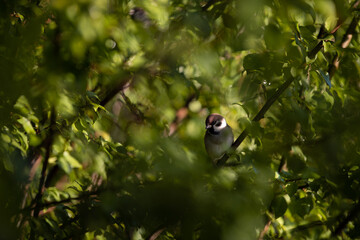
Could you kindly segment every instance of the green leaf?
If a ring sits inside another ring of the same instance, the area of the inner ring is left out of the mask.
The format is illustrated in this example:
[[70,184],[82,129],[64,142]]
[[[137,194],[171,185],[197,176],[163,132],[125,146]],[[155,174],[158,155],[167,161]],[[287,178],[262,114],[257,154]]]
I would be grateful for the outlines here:
[[246,105],[239,102],[240,103],[233,103],[233,105],[237,105],[241,107],[245,112],[247,116],[248,119],[250,115],[249,109],[246,107]]
[[326,102],[330,103],[331,107],[334,105],[334,97],[328,93],[329,92],[324,91],[323,95],[326,101]]
[[277,196],[272,202],[271,207],[275,215],[275,219],[276,218],[282,217],[285,213],[288,207],[288,205],[284,197],[282,196]]
[[187,24],[199,34],[201,37],[206,38],[210,35],[211,31],[211,28],[209,24],[209,20],[207,19],[206,15],[193,13],[194,12],[190,12],[187,17],[186,20]]
[[291,197],[297,192],[298,188],[298,186],[296,182],[292,182],[286,186],[286,190],[289,196]]
[[22,116],[19,120],[18,118],[18,121],[23,127],[26,132],[26,133],[35,135],[36,133],[34,129],[31,124],[31,123],[27,118],[23,117]]
[[284,36],[281,31],[279,27],[273,24],[270,24],[265,27],[264,36],[265,43],[268,49],[273,50],[283,49],[285,41]]
[[44,193],[44,197],[43,195],[45,201],[51,202],[52,201],[60,201],[61,199],[61,197],[59,189],[58,189],[54,187],[49,187],[49,189],[48,187]]
[[291,199],[291,206],[292,212],[303,218],[308,214],[309,214],[313,207],[313,202],[311,196],[307,196],[309,197],[306,197],[298,199]]
[[96,100],[96,101],[100,102],[100,99],[96,93],[89,91],[86,92],[88,98],[92,100]]
[[259,70],[264,68],[263,62],[264,60],[264,56],[261,54],[247,54],[244,59],[243,66],[245,70],[250,71]]
[[38,146],[42,143],[42,139],[38,136],[33,134],[30,134],[29,137],[29,145],[34,147]]
[[[162,239],[230,239],[257,239],[267,212],[275,219],[264,239],[328,239],[339,223],[338,215],[351,213],[360,196],[360,116],[358,112],[360,100],[360,78],[358,13],[353,5],[358,1],[330,0],[190,1],[142,0],[124,1],[117,0],[47,1],[14,0],[1,2],[0,41],[0,195],[0,209],[1,239],[80,239],[128,239],[130,233],[137,239],[145,238],[160,230]],[[246,137],[223,168],[215,168],[206,154],[204,143],[204,122],[208,114],[216,112],[225,115],[236,139],[246,129]],[[359,239],[359,220],[356,216],[344,228],[339,238]],[[42,162],[50,154],[42,199],[36,197],[40,182]],[[339,59],[336,75],[332,80],[326,72],[336,55]],[[270,106],[261,122],[252,124],[250,120],[265,106]],[[307,52],[311,52],[321,40],[325,48],[312,59],[306,59]],[[350,30],[354,35],[346,49],[341,44]],[[15,214],[20,211],[25,224],[20,224]],[[29,210],[41,205],[39,216]],[[100,106],[101,99],[109,100],[106,106]],[[283,83],[288,79],[295,79],[289,86]],[[140,16],[134,17],[135,10],[140,10]],[[240,108],[232,103],[242,103]]]
[[11,144],[16,147],[22,151],[25,156],[27,151],[29,146],[28,143],[28,138],[26,134],[21,131],[17,129],[16,130],[16,134],[17,132],[16,138],[12,140]]
[[294,34],[296,46],[297,44],[300,47],[302,59],[303,63],[306,60],[307,56],[306,48],[305,47],[302,40],[301,41],[300,36],[297,35],[299,34]]
[[22,114],[26,116],[27,115],[32,111],[28,100],[25,96],[21,95],[17,100],[14,106],[14,108],[20,112]]
[[9,135],[5,134],[2,133],[1,136],[1,138],[4,142],[9,143],[11,142],[11,139]]

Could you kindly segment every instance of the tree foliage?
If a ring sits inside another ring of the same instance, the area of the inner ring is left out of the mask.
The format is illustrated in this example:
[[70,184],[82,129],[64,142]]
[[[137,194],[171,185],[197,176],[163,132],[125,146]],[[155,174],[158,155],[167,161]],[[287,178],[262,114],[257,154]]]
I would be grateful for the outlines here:
[[[79,1],[61,0],[0,0],[0,80],[0,151],[1,155],[0,170],[0,238],[5,239],[237,239],[354,239],[360,237],[360,138],[360,95],[359,0],[266,0],[250,1],[240,0],[198,1],[176,0],[83,0]],[[218,166],[213,166],[206,155],[203,144],[205,117],[214,111],[225,116],[236,137],[232,152],[224,156]]]

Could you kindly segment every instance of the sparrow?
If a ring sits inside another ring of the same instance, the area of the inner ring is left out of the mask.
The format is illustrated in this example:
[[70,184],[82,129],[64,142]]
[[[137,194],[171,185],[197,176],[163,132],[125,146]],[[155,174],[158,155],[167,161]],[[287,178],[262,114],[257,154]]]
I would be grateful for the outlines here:
[[129,14],[134,21],[143,23],[144,27],[147,28],[152,24],[151,20],[148,16],[144,9],[143,9],[139,7],[133,7],[129,12]]
[[232,129],[227,123],[224,117],[218,114],[214,113],[209,115],[206,119],[205,123],[206,127],[206,133],[204,139],[205,147],[208,154],[212,161],[216,164],[218,160],[222,158],[222,157],[229,149],[233,143],[234,139]]

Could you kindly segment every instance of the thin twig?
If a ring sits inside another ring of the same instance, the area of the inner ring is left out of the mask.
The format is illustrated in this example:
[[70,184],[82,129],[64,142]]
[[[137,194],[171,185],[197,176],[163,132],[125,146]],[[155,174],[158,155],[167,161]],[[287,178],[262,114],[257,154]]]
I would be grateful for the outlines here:
[[271,225],[272,221],[270,220],[269,220],[262,231],[260,232],[258,240],[263,240]]
[[164,227],[162,227],[158,229],[154,232],[147,238],[145,239],[148,240],[156,240],[166,228]]
[[359,0],[355,2],[353,6],[354,9],[356,9],[360,3],[360,0]]

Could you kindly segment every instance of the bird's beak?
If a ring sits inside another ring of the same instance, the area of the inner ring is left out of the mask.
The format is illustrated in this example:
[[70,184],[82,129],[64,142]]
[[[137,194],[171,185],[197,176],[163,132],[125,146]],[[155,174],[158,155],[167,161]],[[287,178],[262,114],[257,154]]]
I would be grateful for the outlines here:
[[205,129],[210,129],[212,126],[213,125],[206,125]]

